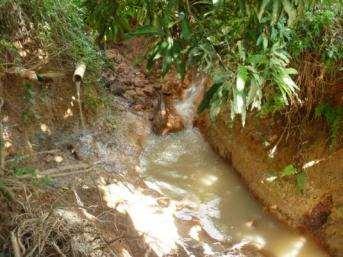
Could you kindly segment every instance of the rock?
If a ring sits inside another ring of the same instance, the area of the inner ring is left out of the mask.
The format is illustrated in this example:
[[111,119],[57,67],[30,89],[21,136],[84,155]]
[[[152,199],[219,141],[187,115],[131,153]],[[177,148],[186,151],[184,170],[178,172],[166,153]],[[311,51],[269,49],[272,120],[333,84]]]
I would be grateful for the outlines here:
[[255,228],[257,224],[256,220],[251,220],[245,223],[245,225],[249,228]]
[[175,109],[173,106],[172,101],[166,101],[169,99],[165,99],[165,98],[164,94],[160,93],[157,105],[155,105],[153,117],[153,126],[155,134],[164,135],[168,133],[174,133],[182,130],[184,127],[183,121],[181,116],[177,114]]
[[165,128],[166,130],[167,118],[167,111],[165,102],[163,94],[160,91],[159,93],[158,100],[156,105],[155,105],[152,125],[153,123],[153,129],[154,133],[160,135],[160,134],[164,134]]

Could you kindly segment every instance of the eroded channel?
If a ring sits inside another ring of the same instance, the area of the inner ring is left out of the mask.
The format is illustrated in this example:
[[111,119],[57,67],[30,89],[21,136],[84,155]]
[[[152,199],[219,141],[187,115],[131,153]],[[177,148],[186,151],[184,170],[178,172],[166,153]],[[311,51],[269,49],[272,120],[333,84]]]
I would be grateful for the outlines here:
[[219,157],[215,154],[204,140],[197,129],[188,129],[179,133],[162,137],[152,136],[147,140],[144,151],[140,160],[140,165],[145,181],[152,187],[176,201],[185,203],[186,208],[175,215],[177,219],[189,219],[194,216],[198,217],[202,226],[215,240],[228,242],[234,244],[241,242],[248,242],[264,250],[272,256],[283,257],[321,257],[327,255],[321,250],[307,237],[289,229],[277,222],[263,211],[261,206],[251,197],[233,170]]

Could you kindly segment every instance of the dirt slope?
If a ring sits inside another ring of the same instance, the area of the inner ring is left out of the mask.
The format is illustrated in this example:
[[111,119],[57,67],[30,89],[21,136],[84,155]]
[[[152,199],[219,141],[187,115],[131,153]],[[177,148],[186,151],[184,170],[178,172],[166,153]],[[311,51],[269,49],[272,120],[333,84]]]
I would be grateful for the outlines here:
[[[332,256],[343,256],[343,149],[338,147],[334,150],[328,150],[325,128],[320,124],[310,124],[305,128],[306,133],[297,138],[291,137],[286,141],[285,131],[279,124],[271,119],[266,120],[250,117],[245,128],[242,128],[238,122],[233,125],[228,123],[227,115],[221,113],[215,123],[211,123],[207,114],[201,116],[196,123],[214,149],[234,167],[255,197],[259,199],[268,211],[284,222],[295,228],[307,231],[324,247],[329,251]],[[293,176],[281,178],[280,174],[283,168],[290,164],[294,164],[298,167],[302,167],[307,179],[302,193],[297,189],[296,180]]]

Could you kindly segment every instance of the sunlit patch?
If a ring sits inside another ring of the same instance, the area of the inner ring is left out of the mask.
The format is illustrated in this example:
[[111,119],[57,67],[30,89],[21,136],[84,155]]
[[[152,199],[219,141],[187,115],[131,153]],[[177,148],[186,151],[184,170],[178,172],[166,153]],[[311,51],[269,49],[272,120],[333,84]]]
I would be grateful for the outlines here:
[[2,134],[3,135],[0,135],[4,141],[4,147],[6,148],[10,148],[12,145],[11,139],[11,135],[10,131],[6,128],[5,128]]
[[19,51],[18,52],[21,57],[26,57],[27,55],[27,51],[23,50]]
[[210,186],[214,184],[218,179],[219,178],[213,175],[206,175],[206,176],[201,178],[202,183],[207,186]]
[[33,149],[33,146],[31,142],[29,141],[27,141],[27,144],[30,149]]
[[16,41],[12,44],[18,49],[22,49],[23,47],[20,41]]
[[55,162],[60,163],[63,161],[63,157],[61,156],[55,156],[54,159]]
[[306,163],[302,166],[302,169],[306,169],[311,167],[319,163],[325,159],[316,159],[318,160],[313,160]]
[[246,227],[251,228],[252,228],[256,226],[256,221],[254,220],[250,220],[251,221],[247,221],[245,224]]
[[4,147],[6,148],[10,148],[12,145],[13,144],[9,141],[5,141]]
[[71,109],[69,107],[64,114],[63,118],[64,116],[64,120],[65,119],[70,117],[73,116],[73,113]]
[[257,248],[261,249],[266,246],[266,241],[262,236],[258,235],[248,235],[244,237],[243,242],[246,242],[251,243],[257,247]]
[[185,151],[180,145],[173,143],[175,144],[171,144],[166,147],[162,153],[161,151],[159,158],[158,157],[155,161],[155,163],[163,166],[171,163],[175,163],[178,159]]
[[68,222],[70,224],[74,224],[83,222],[82,221],[82,220],[79,215],[79,214],[74,211],[69,210],[65,209],[56,209],[55,212],[58,215],[64,218],[64,220]]
[[237,90],[241,91],[244,90],[245,85],[245,81],[239,76],[238,76],[236,84]]
[[242,113],[244,106],[244,101],[242,96],[238,95],[236,97],[236,105],[237,113]]
[[9,122],[9,115],[8,117],[7,115],[3,117],[3,122]]
[[199,212],[198,217],[200,224],[202,228],[211,238],[221,242],[223,242],[230,239],[230,237],[226,236],[215,224],[212,218],[219,219],[221,215],[220,211],[219,206],[221,200],[220,198],[216,198],[208,202],[201,204],[199,208]]
[[6,141],[10,141],[11,135],[10,130],[9,132],[8,128],[5,128],[3,132],[2,137],[5,141],[8,140]]
[[200,241],[200,237],[199,235],[202,229],[201,228],[199,225],[196,225],[192,227],[189,232],[189,236],[195,240]]
[[270,183],[271,182],[275,181],[277,178],[277,176],[275,175],[270,175],[272,176],[268,176],[265,180]]
[[160,193],[160,194],[164,194],[164,192],[171,193],[181,196],[185,196],[187,195],[187,191],[183,189],[167,183],[160,181],[145,181],[145,184],[150,188]]
[[40,126],[42,132],[46,133],[50,135],[51,134],[51,130],[50,129],[47,125],[42,123]]
[[104,198],[109,207],[116,208],[119,206],[127,212],[131,219],[136,230],[144,235],[144,239],[146,242],[158,256],[164,256],[170,254],[172,251],[177,249],[177,244],[180,240],[177,229],[175,225],[173,215],[176,208],[174,204],[170,204],[167,208],[160,208],[156,199],[150,196],[144,194],[138,189],[128,184],[119,183],[117,184],[113,184],[106,186],[100,186],[104,193]]
[[264,147],[266,147],[270,146],[270,142],[266,141],[264,141],[263,144]]
[[122,257],[131,257],[131,255],[126,249],[122,249],[121,253]]
[[268,156],[270,158],[274,158],[277,151],[277,145],[276,145],[269,151]]
[[84,207],[84,204],[78,194],[75,190],[73,190],[77,204],[79,207],[79,209],[87,219],[92,220],[97,220],[97,218],[93,215],[88,212]]
[[301,250],[306,242],[306,239],[304,237],[300,237],[299,239],[290,243],[290,247],[286,249],[284,253],[280,253],[279,257],[297,257],[301,251]]
[[40,60],[44,59],[44,51],[42,49],[38,49],[37,53],[38,51],[38,57]]
[[141,174],[142,172],[143,174],[143,171],[141,167],[137,165],[136,164],[135,169],[136,172]]
[[209,255],[211,256],[215,254],[215,253],[211,247],[206,243],[202,243],[202,245],[204,252],[205,255]]

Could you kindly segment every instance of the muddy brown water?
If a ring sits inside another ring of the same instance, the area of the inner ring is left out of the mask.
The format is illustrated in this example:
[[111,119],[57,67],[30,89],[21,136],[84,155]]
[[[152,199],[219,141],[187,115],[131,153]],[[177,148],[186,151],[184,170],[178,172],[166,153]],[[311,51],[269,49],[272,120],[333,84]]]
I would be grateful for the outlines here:
[[[204,206],[210,203],[211,207],[207,209],[207,216],[208,226],[214,237],[234,243],[243,242],[250,242],[278,257],[322,257],[327,255],[313,243],[310,239],[303,235],[291,230],[275,221],[272,217],[263,212],[262,208],[250,195],[230,166],[214,153],[202,137],[199,131],[195,129],[188,129],[179,133],[161,137],[152,135],[147,141],[139,163],[144,177],[147,182],[155,185],[160,191],[176,201],[185,201],[193,205]],[[201,215],[202,207],[192,211],[192,215]]]

